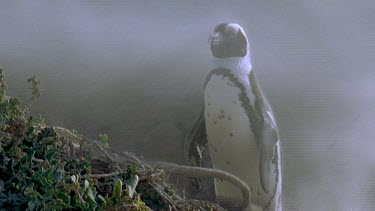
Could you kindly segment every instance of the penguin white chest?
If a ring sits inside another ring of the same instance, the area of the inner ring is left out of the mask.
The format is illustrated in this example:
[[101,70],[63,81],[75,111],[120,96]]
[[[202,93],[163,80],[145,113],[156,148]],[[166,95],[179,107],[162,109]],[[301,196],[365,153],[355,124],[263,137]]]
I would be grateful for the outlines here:
[[[213,74],[206,83],[204,95],[204,108],[206,129],[211,158],[214,168],[229,172],[237,176],[249,185],[253,193],[260,192],[261,188],[259,182],[259,152],[254,134],[253,134],[248,116],[245,109],[245,105],[242,98],[247,96],[244,89],[247,86],[240,88],[239,81],[234,81],[225,75],[217,74]],[[215,181],[215,189],[218,199],[227,199],[235,201],[242,198],[239,190],[232,185],[224,181]],[[254,200],[258,196],[252,196]]]

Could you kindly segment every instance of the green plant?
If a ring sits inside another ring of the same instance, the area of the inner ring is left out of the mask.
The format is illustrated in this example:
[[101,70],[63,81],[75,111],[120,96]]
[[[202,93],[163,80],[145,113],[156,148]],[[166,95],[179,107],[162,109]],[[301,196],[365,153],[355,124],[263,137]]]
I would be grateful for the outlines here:
[[[52,127],[45,127],[43,118],[39,115],[29,115],[27,106],[23,107],[20,100],[6,95],[7,87],[4,80],[4,72],[0,68],[0,118],[1,122],[0,163],[0,210],[75,210],[98,210],[116,208],[120,209],[124,201],[129,204],[141,205],[138,210],[147,210],[144,203],[139,198],[134,198],[136,183],[133,178],[138,178],[135,167],[129,167],[128,173],[123,174],[128,178],[119,178],[106,184],[100,184],[99,179],[90,177],[92,165],[89,157],[66,156],[72,144],[69,140],[58,135]],[[32,90],[32,100],[37,100],[40,96],[39,82],[35,76],[28,79]],[[101,134],[101,140],[104,145],[108,145],[108,138],[107,134]],[[108,194],[104,191],[100,192],[97,188],[102,189],[104,185],[108,189],[113,189],[112,194]],[[123,179],[126,184],[121,184]]]
[[144,164],[136,157],[128,153],[128,157],[122,157],[111,151],[108,142],[109,138],[107,134],[103,133],[99,135],[99,140],[90,140],[78,135],[78,131],[72,131],[59,127],[46,126],[44,119],[41,115],[33,115],[29,113],[31,102],[37,100],[40,96],[39,80],[34,76],[27,80],[31,85],[32,96],[31,101],[25,106],[18,98],[5,95],[7,88],[4,78],[4,72],[0,67],[0,210],[125,210],[134,211],[165,210],[182,210],[186,211],[199,210],[223,210],[218,206],[208,202],[183,200],[175,194],[163,180],[163,170]]

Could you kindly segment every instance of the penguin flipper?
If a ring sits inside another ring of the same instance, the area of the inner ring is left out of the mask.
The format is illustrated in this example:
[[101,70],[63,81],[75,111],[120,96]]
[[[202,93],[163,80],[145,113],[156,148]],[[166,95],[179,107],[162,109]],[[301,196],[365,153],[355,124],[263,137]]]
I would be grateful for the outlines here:
[[[186,138],[184,146],[185,158],[190,165],[199,167],[212,168],[212,164],[209,150],[204,117],[204,113],[202,108],[202,111]],[[195,178],[190,178],[190,187],[187,189],[191,191],[191,196],[198,199],[205,200],[214,201],[216,200],[215,193],[214,185],[214,181],[211,177],[203,178],[193,177]]]
[[269,193],[269,192],[276,188],[277,182],[277,165],[279,164],[274,162],[277,156],[275,147],[278,141],[279,141],[279,137],[276,125],[273,119],[272,113],[268,110],[266,113],[265,123],[262,136],[262,139],[260,143],[260,178],[262,187],[265,193]]
[[188,162],[190,164],[194,166],[203,167],[203,162],[204,164],[203,157],[204,157],[202,153],[204,152],[208,145],[207,137],[206,132],[205,122],[204,118],[203,109],[199,116],[185,140],[184,146],[185,158]]

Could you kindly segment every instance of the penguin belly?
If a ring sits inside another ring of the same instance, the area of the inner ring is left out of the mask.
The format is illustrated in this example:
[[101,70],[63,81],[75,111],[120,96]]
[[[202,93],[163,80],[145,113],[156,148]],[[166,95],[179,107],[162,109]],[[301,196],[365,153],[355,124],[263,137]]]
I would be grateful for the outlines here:
[[[261,196],[264,194],[260,184],[259,171],[259,152],[256,140],[251,128],[250,122],[246,114],[244,105],[240,98],[241,89],[227,77],[222,75],[212,75],[205,87],[204,98],[204,108],[206,129],[209,147],[212,163],[214,168],[226,171],[235,175],[244,181],[249,187],[252,193],[251,202],[257,204],[262,204]],[[241,200],[242,196],[241,191],[233,185],[225,181],[215,180],[215,190],[217,198],[220,202],[236,203]]]

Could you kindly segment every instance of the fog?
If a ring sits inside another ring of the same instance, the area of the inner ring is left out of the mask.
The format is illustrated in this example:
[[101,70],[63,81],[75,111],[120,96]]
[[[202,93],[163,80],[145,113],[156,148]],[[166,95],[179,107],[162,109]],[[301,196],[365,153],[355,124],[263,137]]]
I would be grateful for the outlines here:
[[242,25],[250,39],[254,71],[273,108],[279,126],[283,150],[283,210],[375,210],[375,93],[375,20],[375,2],[370,0],[364,1],[321,1],[313,0],[291,1],[178,1],[137,1],[0,1],[0,64],[5,70],[10,95],[17,96],[26,101],[30,96],[26,79],[35,74],[41,80],[42,96],[33,106],[32,112],[44,115],[47,123],[77,130],[89,137],[96,138],[102,131],[110,136],[110,144],[117,152],[130,151],[149,160],[163,160],[184,164],[183,153],[183,140],[197,117],[202,105],[203,85],[211,57],[207,41],[209,33],[218,22],[236,22]]

